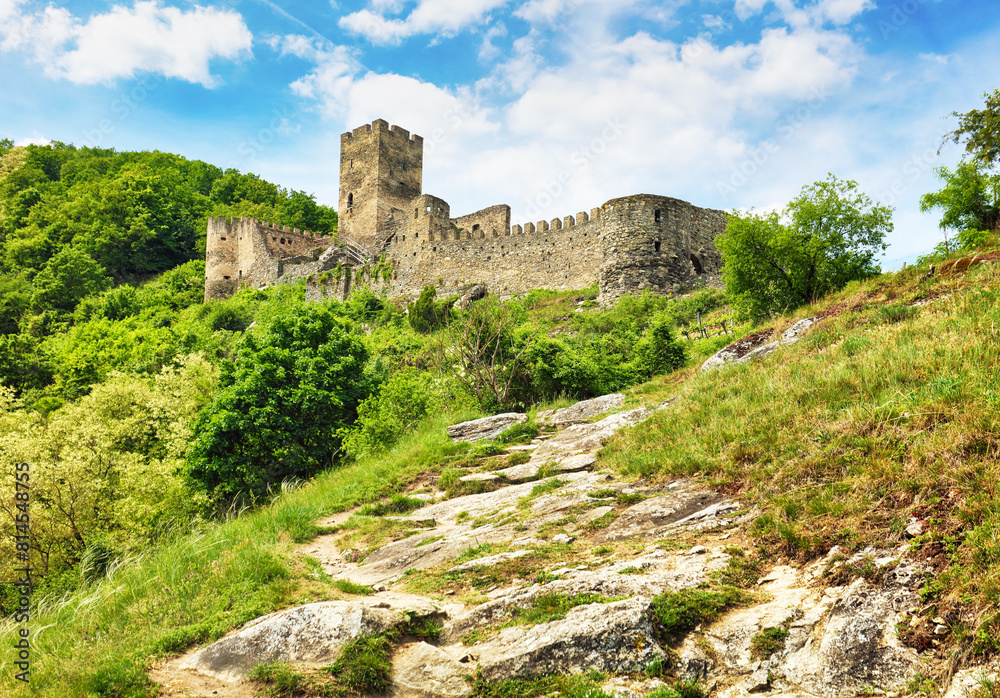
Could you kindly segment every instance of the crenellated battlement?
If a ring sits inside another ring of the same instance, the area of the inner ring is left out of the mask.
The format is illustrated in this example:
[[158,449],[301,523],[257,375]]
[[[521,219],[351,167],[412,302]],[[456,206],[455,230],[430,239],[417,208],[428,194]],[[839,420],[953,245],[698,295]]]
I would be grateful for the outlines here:
[[530,222],[523,225],[518,224],[513,226],[511,230],[511,235],[519,235],[563,230],[598,221],[600,217],[602,208],[592,208],[590,213],[582,211],[577,213],[576,216],[568,215],[561,219],[556,217],[550,221],[543,220],[535,222]]
[[[242,285],[258,288],[312,277],[313,298],[322,289],[340,297],[349,292],[353,283],[377,284],[388,293],[415,298],[427,284],[454,290],[483,281],[497,295],[511,295],[535,288],[578,289],[599,283],[603,303],[629,292],[671,293],[679,286],[714,282],[723,264],[713,239],[725,229],[725,214],[668,197],[644,194],[615,198],[592,210],[550,219],[511,224],[511,208],[504,203],[453,218],[448,201],[422,192],[423,138],[378,118],[341,136],[338,236],[323,235],[249,218],[210,218],[206,254],[206,299],[225,297]],[[374,257],[387,263],[376,276],[364,274]],[[338,238],[348,243],[342,248],[334,246]],[[334,269],[337,283],[328,282]]]
[[370,124],[365,124],[341,135],[341,141],[342,145],[356,139],[372,139],[377,136],[401,142],[407,142],[413,145],[422,147],[423,137],[410,133],[407,129],[394,125],[390,126],[384,119],[376,119]]

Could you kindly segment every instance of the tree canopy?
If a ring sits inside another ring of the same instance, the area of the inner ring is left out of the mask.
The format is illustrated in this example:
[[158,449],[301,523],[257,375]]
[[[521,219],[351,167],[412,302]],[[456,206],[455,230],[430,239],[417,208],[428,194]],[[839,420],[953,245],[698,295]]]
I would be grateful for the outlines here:
[[924,213],[936,208],[943,211],[939,225],[942,229],[988,231],[1000,228],[1000,175],[991,172],[977,162],[960,162],[953,171],[944,166],[935,169],[936,176],[943,181],[945,186],[939,191],[923,195],[920,200],[920,208]]
[[832,175],[807,187],[779,213],[731,215],[725,232],[715,240],[724,260],[723,276],[727,295],[739,315],[756,320],[811,302],[853,280],[867,278],[880,272],[875,258],[886,248],[885,237],[892,229],[891,208],[876,204],[851,180],[841,180]]
[[237,346],[233,361],[223,364],[218,396],[199,416],[195,429],[197,436],[188,455],[189,475],[208,493],[230,499],[240,496],[264,497],[270,488],[289,478],[306,479],[331,466],[342,441],[342,431],[355,421],[358,404],[370,393],[364,370],[368,355],[362,342],[346,330],[344,321],[323,304],[306,304],[273,319],[262,333],[248,332]]
[[996,89],[991,93],[984,93],[985,108],[971,110],[964,113],[953,111],[952,115],[958,117],[959,125],[955,130],[946,134],[945,139],[958,143],[964,143],[966,151],[976,160],[988,166],[1000,159],[1000,89]]

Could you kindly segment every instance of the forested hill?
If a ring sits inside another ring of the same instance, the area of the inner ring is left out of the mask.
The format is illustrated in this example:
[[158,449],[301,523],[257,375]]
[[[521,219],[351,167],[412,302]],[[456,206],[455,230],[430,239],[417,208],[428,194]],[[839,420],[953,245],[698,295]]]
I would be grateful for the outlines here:
[[[120,321],[145,304],[135,302],[136,285],[171,270],[161,282],[161,294],[174,311],[199,300],[207,217],[219,215],[248,216],[323,233],[336,230],[337,214],[333,209],[317,204],[312,194],[287,189],[250,174],[163,152],[118,152],[110,149],[80,148],[56,142],[43,146],[15,147],[10,140],[0,140],[0,351],[0,381],[21,390],[39,388],[53,383],[52,361],[36,356],[40,343],[97,314]],[[79,308],[81,299],[110,293],[100,308]],[[98,376],[92,374],[82,382],[88,383]]]
[[[56,142],[45,146],[14,147],[9,140],[0,141],[0,229],[5,287],[19,280],[30,284],[70,248],[85,254],[102,269],[103,274],[119,283],[162,272],[203,256],[206,217],[213,215],[249,215],[322,233],[336,229],[336,212],[315,202],[314,195],[286,189],[249,174],[162,152],[118,152],[108,149],[80,148]],[[24,308],[4,307],[3,330],[8,333]]]

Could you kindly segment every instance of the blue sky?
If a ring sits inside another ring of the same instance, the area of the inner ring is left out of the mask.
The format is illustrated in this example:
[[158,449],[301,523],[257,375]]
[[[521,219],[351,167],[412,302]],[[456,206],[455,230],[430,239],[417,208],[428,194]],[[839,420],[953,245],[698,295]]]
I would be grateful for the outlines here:
[[1000,86],[1000,17],[993,0],[344,0],[98,1],[0,0],[0,135],[21,143],[53,140],[127,150],[156,148],[255,173],[336,206],[340,133],[380,117],[425,137],[424,191],[448,199],[456,216],[498,203],[510,203],[515,223],[563,217],[630,193],[661,194],[720,209],[781,207],[805,185],[832,173],[857,181],[870,197],[895,207],[895,229],[885,263],[893,268],[941,241],[937,215],[918,212],[919,195],[939,188],[932,168],[956,163],[962,153],[953,144],[937,150],[955,122],[949,113],[979,107],[984,93]]

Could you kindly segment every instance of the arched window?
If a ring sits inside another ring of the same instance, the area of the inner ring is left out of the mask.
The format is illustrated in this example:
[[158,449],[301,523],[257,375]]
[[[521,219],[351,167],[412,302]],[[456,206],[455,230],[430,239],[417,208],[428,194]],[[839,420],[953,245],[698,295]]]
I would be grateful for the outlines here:
[[690,258],[696,275],[700,275],[703,273],[703,269],[702,265],[700,261],[696,256],[692,254]]
[[654,251],[656,252],[660,252],[661,248],[661,241],[658,240],[654,242]]

